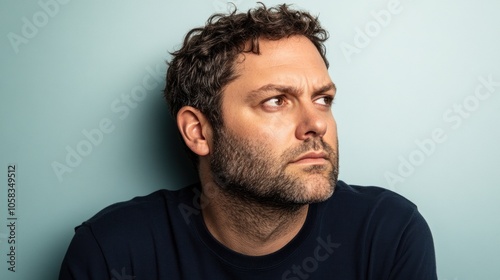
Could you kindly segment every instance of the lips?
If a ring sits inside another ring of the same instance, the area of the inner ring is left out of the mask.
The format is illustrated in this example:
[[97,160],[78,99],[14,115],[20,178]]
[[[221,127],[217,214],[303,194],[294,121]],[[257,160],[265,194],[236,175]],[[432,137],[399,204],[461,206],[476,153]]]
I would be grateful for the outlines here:
[[323,163],[324,161],[328,161],[329,158],[327,153],[323,152],[310,152],[305,154],[304,154],[295,159],[290,162],[293,163]]

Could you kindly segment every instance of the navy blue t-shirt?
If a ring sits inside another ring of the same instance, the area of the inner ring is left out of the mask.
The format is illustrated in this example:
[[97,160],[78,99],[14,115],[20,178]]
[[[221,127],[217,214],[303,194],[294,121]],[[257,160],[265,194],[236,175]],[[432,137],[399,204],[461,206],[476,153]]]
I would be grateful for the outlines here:
[[200,188],[198,184],[176,191],[161,190],[148,195],[109,206],[78,227],[64,259],[59,279],[109,279],[120,280],[133,279],[137,280],[150,279],[286,279],[291,280],[314,279],[375,279],[428,280],[437,279],[433,240],[428,226],[414,204],[396,193],[377,187],[363,187],[351,185],[339,181],[331,198],[324,202],[310,205],[305,223],[295,238],[280,250],[265,256],[247,256],[231,250],[214,239],[205,226],[201,213],[203,206],[199,204]]

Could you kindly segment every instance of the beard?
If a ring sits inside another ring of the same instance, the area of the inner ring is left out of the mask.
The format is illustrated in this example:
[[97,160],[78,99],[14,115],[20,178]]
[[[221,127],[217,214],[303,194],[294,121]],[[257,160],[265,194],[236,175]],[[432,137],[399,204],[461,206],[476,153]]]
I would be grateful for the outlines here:
[[[214,150],[210,160],[210,167],[214,181],[221,189],[225,193],[234,198],[250,203],[282,210],[294,211],[304,205],[324,201],[332,195],[337,181],[338,173],[338,155],[334,149],[320,138],[309,138],[297,146],[286,149],[281,155],[272,154],[272,145],[255,143],[244,139],[238,138],[222,127],[214,130]],[[297,166],[298,171],[288,170],[290,161],[309,151],[320,151],[326,153],[328,157],[328,164],[316,165]]]

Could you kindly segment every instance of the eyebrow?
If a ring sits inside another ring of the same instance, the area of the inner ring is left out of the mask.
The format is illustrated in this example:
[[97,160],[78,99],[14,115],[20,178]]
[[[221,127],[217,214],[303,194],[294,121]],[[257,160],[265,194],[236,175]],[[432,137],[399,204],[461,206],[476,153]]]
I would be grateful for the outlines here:
[[[246,101],[250,101],[255,99],[266,92],[275,91],[284,94],[289,94],[299,96],[302,92],[301,90],[295,87],[273,84],[267,84],[257,89],[250,91],[247,95],[245,99]],[[337,90],[335,84],[332,82],[314,90],[313,95],[314,96],[322,94],[331,90],[336,91]]]

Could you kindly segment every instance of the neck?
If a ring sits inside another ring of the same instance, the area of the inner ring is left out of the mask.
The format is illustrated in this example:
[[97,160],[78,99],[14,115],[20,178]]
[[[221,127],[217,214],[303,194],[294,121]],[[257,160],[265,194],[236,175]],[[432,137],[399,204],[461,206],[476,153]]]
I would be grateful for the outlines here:
[[202,184],[204,195],[201,196],[201,205],[205,205],[202,212],[204,221],[209,231],[216,239],[227,247],[235,251],[246,255],[257,256],[269,254],[275,252],[283,247],[297,235],[304,223],[307,215],[308,205],[297,206],[291,209],[268,206],[236,197],[227,193],[222,190],[212,182]]

